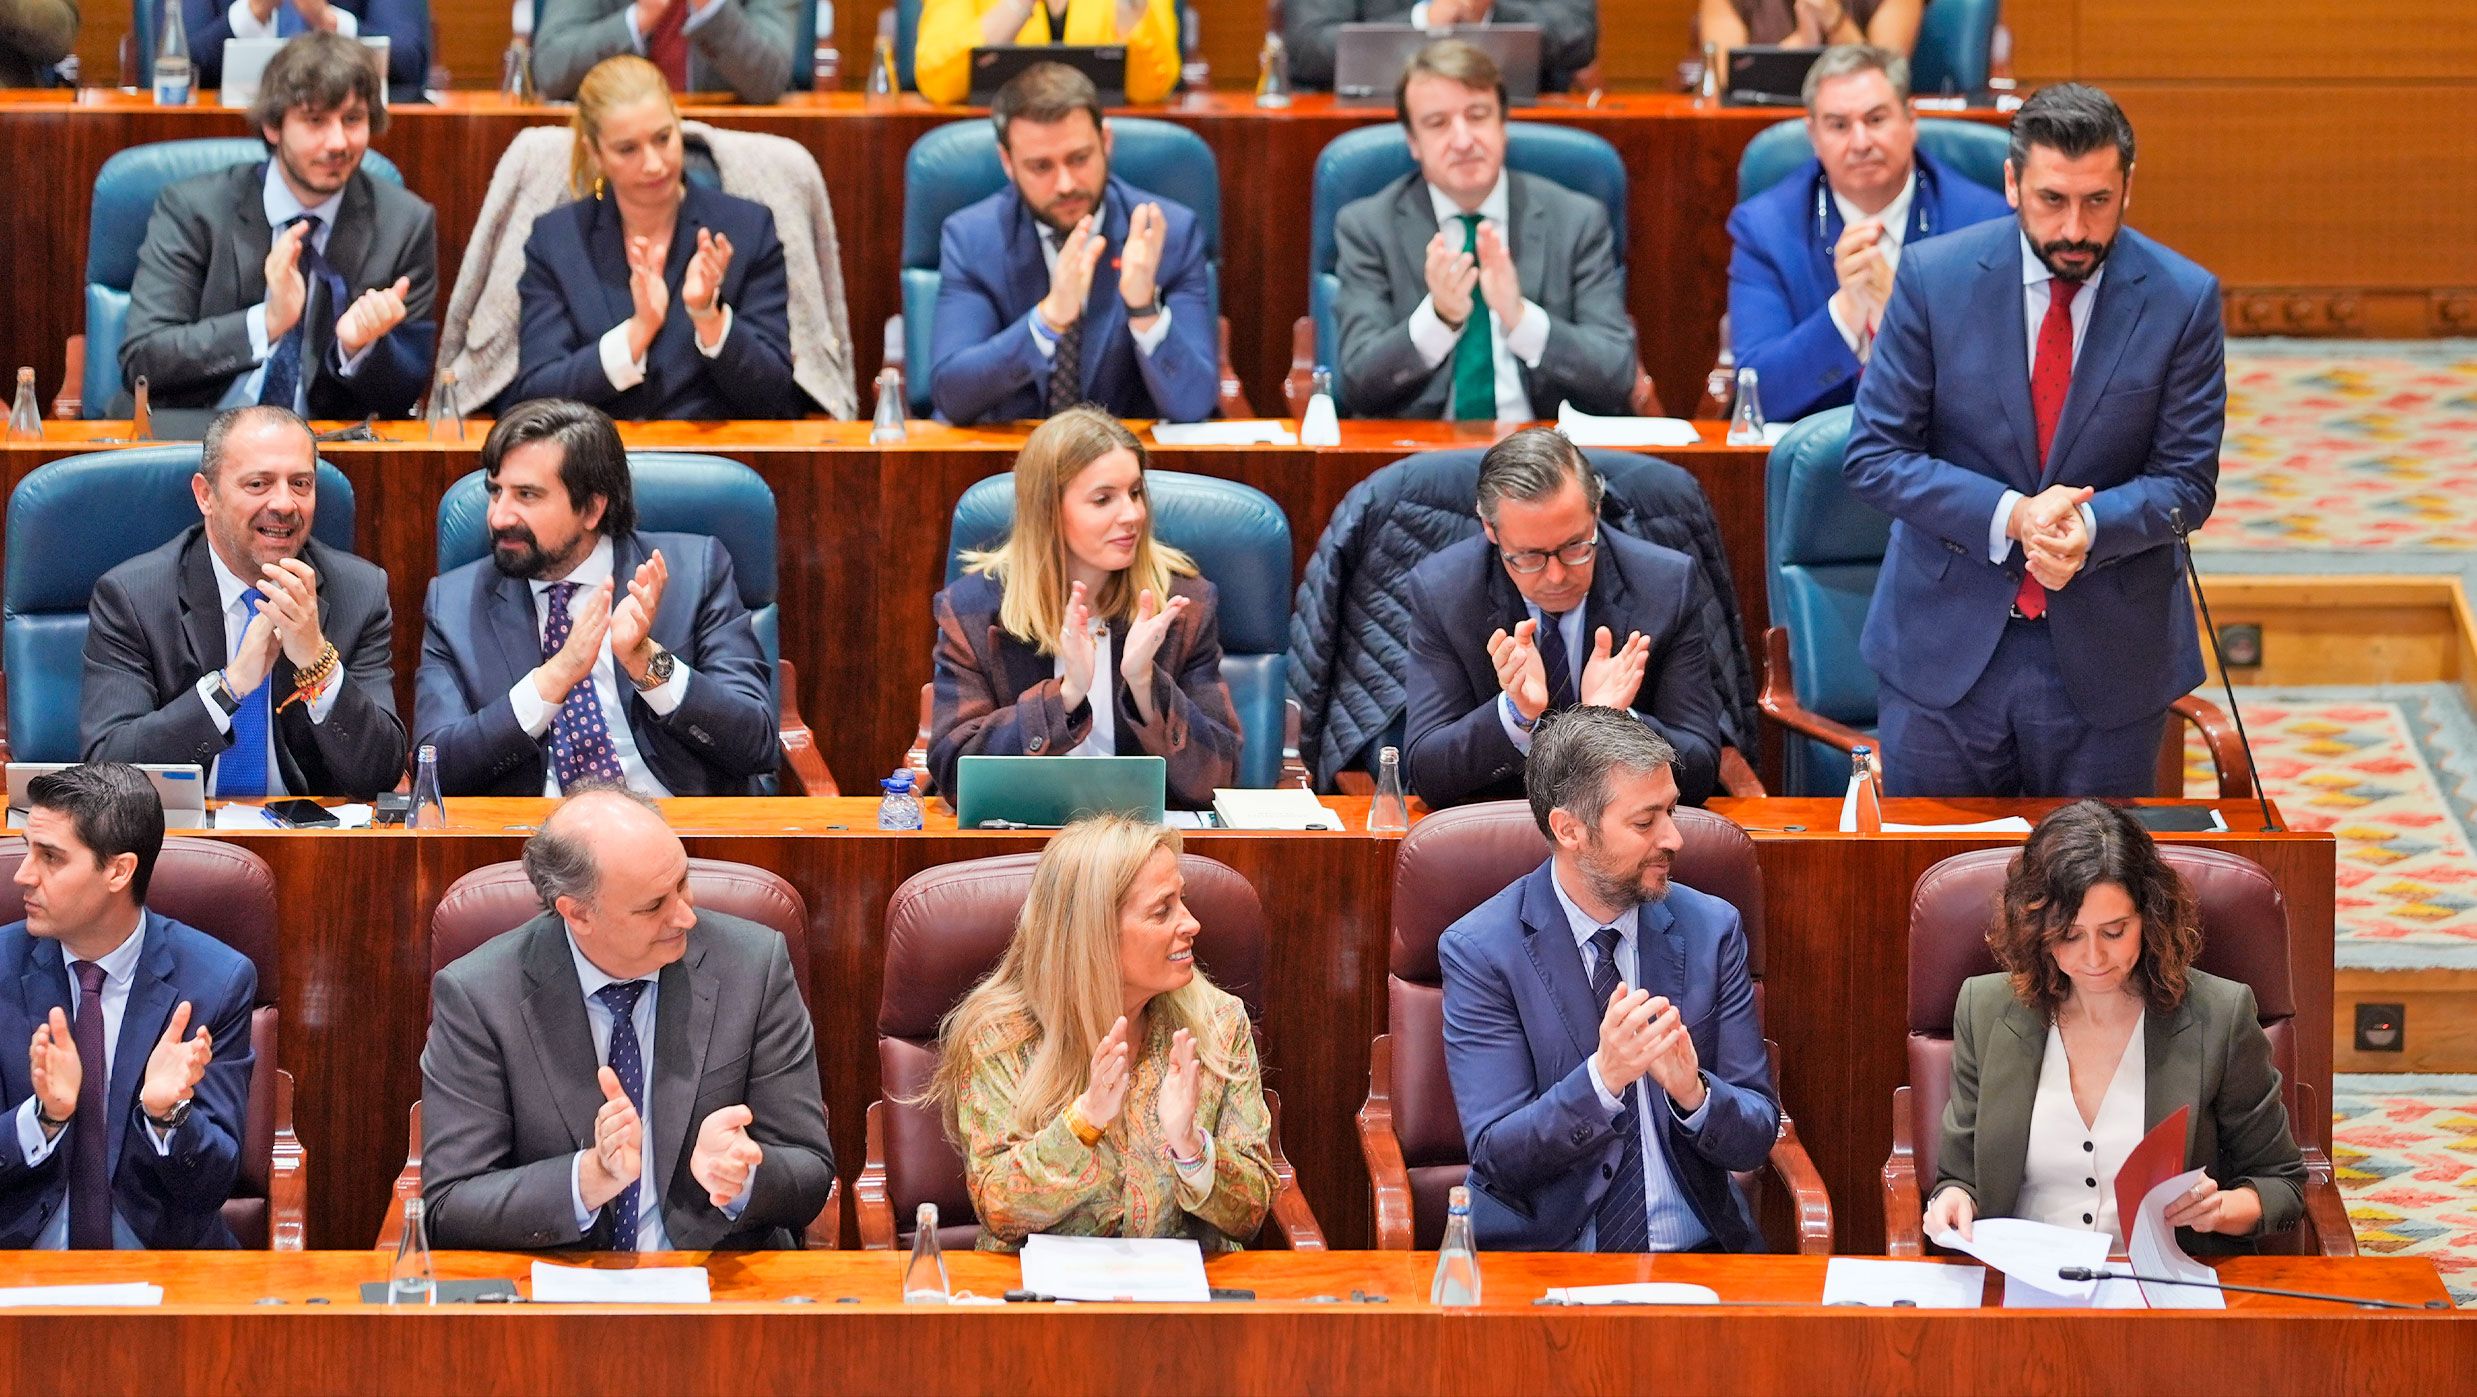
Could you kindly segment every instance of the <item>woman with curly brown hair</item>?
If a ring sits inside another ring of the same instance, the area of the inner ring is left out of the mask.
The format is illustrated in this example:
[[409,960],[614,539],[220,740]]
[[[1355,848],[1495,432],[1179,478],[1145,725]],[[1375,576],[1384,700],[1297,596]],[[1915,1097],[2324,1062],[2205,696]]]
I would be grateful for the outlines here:
[[1924,1215],[1929,1235],[1956,1227],[1967,1238],[1976,1216],[2011,1216],[2125,1236],[2115,1203],[2115,1174],[2141,1137],[2181,1106],[2192,1107],[2185,1162],[2211,1174],[2166,1212],[2188,1251],[2249,1251],[2252,1238],[2293,1225],[2302,1212],[2303,1167],[2250,987],[2191,968],[2202,941],[2193,894],[2140,824],[2120,808],[2084,799],[2042,820],[2010,870],[1987,942],[2003,972],[1968,979],[1954,1008],[1952,1085],[1943,1119],[1936,1185]]

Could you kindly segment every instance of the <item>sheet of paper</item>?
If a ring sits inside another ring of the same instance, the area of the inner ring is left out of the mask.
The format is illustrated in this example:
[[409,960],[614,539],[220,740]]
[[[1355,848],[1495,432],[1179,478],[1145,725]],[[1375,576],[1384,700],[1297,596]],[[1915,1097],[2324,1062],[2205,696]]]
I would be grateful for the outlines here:
[[1109,1302],[1208,1303],[1210,1295],[1198,1244],[1190,1238],[1142,1239],[1033,1235],[1027,1238],[1021,1252],[1022,1288],[1061,1299]]
[[1545,1299],[1569,1305],[1714,1305],[1720,1302],[1717,1292],[1706,1286],[1672,1282],[1641,1282],[1547,1289]]
[[1828,1263],[1822,1303],[1826,1305],[1858,1305],[1885,1307],[1906,1303],[1919,1308],[1978,1308],[1982,1302],[1986,1271],[1985,1266],[1961,1263],[1845,1257],[1832,1257]]
[[1951,824],[1911,824],[1886,821],[1882,826],[1883,832],[1929,832],[1949,834],[1960,833],[2010,833],[2029,834],[2034,827],[2024,818],[2016,816],[1971,823]]
[[2007,1308],[2051,1308],[2138,1309],[2147,1308],[2140,1287],[2130,1280],[2116,1279],[2082,1284],[2088,1293],[2077,1295],[2066,1295],[2042,1289],[2015,1276],[2006,1275],[2003,1304]]
[[1625,447],[1630,446],[1681,446],[1695,444],[1701,438],[1693,422],[1682,419],[1659,417],[1598,416],[1578,411],[1569,403],[1561,406],[1557,422],[1558,430],[1577,446]]
[[2170,1277],[2201,1283],[2196,1285],[2177,1285],[2142,1282],[2140,1288],[2151,1308],[2170,1309],[2226,1308],[2224,1295],[2214,1287],[2217,1273],[2183,1252],[2165,1218],[2165,1210],[2206,1175],[2204,1169],[2189,1170],[2157,1183],[2145,1194],[2128,1235],[2128,1251],[2131,1269],[2143,1275]]
[[1170,447],[1271,445],[1291,445],[1296,443],[1296,437],[1283,420],[1229,420],[1186,424],[1156,423],[1150,431],[1157,443]]
[[621,1270],[563,1266],[535,1260],[531,1273],[531,1299],[537,1303],[665,1304],[708,1304],[711,1298],[708,1271],[702,1267],[645,1267]]
[[[283,827],[270,817],[261,805],[240,803],[225,803],[216,807],[212,813],[212,827],[217,830],[261,831]],[[375,807],[368,804],[340,804],[329,808],[329,813],[337,817],[339,829],[369,828]]]
[[160,1286],[150,1283],[112,1283],[103,1284],[9,1287],[0,1289],[0,1307],[160,1307],[165,1293]]
[[1269,789],[1239,788],[1215,788],[1214,809],[1224,827],[1234,829],[1283,830],[1325,829],[1339,832],[1344,826],[1338,813],[1323,805],[1314,793],[1296,787]]
[[2010,1280],[2020,1281],[2045,1293],[2069,1297],[2075,1303],[2086,1302],[2096,1282],[2062,1280],[2058,1273],[2063,1267],[2104,1267],[2112,1239],[2107,1233],[2062,1227],[2024,1219],[1981,1218],[1974,1221],[1972,1238],[1965,1241],[1957,1231],[1948,1230],[1931,1238],[1939,1246],[1971,1255],[2002,1272]]

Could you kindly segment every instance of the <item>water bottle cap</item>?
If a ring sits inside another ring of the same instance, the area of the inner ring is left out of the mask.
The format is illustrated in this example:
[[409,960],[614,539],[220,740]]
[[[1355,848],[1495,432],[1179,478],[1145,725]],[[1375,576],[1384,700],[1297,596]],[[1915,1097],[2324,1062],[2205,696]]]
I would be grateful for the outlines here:
[[889,794],[909,794],[914,788],[914,775],[909,769],[900,769],[880,781],[881,788]]
[[422,744],[418,750],[418,760],[422,762],[432,762],[436,760],[437,756],[435,745],[431,744]]

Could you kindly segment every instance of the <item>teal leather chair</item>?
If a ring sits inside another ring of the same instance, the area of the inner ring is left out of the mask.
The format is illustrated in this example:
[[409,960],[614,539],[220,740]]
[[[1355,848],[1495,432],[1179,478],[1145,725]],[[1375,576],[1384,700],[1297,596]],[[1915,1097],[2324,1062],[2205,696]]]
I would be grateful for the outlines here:
[[1934,0],[1925,7],[1911,57],[1912,91],[1925,96],[1977,96],[1987,90],[1990,73],[1993,32],[2001,16],[2000,0]]
[[[740,462],[700,453],[637,451],[628,454],[641,530],[709,535],[719,540],[730,554],[742,604],[748,608],[760,647],[772,670],[777,709],[785,793],[824,797],[840,793],[798,711],[796,670],[781,656],[776,502],[772,490],[757,472]],[[443,573],[488,556],[486,476],[478,469],[451,484],[437,509],[437,567]]]
[[[0,582],[0,669],[5,669],[7,694],[6,761],[79,762],[79,713],[90,598],[102,576],[121,563],[168,542],[201,518],[190,484],[200,461],[201,445],[186,442],[80,455],[46,463],[28,474],[11,493],[8,506],[5,580]],[[356,507],[353,486],[336,466],[322,461],[317,469],[314,535],[325,546],[350,552],[354,546]]]

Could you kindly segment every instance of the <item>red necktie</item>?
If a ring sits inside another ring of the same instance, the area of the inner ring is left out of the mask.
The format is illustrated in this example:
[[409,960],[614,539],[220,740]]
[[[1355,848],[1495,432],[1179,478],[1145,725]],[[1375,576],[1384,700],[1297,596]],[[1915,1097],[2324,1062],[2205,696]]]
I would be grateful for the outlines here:
[[666,9],[651,33],[645,35],[646,55],[661,71],[675,94],[688,92],[688,44],[684,30],[689,7],[685,0],[675,0]]
[[[2073,359],[2073,331],[2069,307],[2084,283],[2059,277],[2050,279],[2050,303],[2040,326],[2029,383],[2040,474],[2043,483],[2053,441],[2070,388]],[[2047,605],[2046,590],[2026,569],[2020,580],[2014,605],[2021,615],[2033,620],[2043,617]]]

